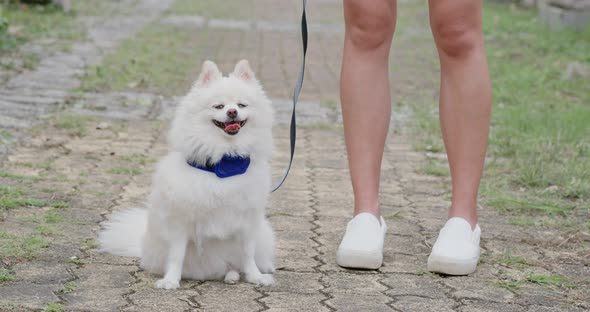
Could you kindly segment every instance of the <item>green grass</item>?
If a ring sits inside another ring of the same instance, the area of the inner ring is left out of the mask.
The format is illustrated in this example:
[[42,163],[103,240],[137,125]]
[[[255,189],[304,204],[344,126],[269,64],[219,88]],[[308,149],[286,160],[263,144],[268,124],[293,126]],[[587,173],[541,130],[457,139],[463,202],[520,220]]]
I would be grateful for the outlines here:
[[155,23],[148,26],[135,37],[124,42],[111,54],[106,56],[102,65],[88,69],[80,88],[85,91],[102,91],[127,90],[146,91],[169,95],[185,94],[198,74],[202,62],[207,58],[214,57],[207,52],[214,49],[216,38],[210,38],[208,30],[201,29],[181,28]]
[[125,155],[118,157],[122,160],[133,164],[142,165],[146,165],[149,163],[153,163],[154,159],[149,159],[146,155],[142,154],[134,154],[130,155]]
[[71,282],[66,282],[63,286],[63,287],[58,290],[57,293],[61,295],[66,294],[72,292],[77,289],[77,284],[73,281],[69,281]]
[[511,291],[515,291],[527,283],[540,285],[544,286],[564,288],[574,288],[577,286],[568,278],[563,276],[557,275],[538,275],[530,274],[523,279],[509,280],[503,280],[492,282],[498,286],[507,289]]
[[82,244],[81,249],[84,250],[88,250],[95,249],[99,247],[99,243],[95,239],[89,238],[91,239],[85,239]]
[[442,140],[438,119],[438,115],[433,114],[432,110],[434,103],[415,103],[412,107],[414,111],[413,115],[414,119],[411,131],[411,135],[415,138],[414,142],[414,146],[416,149],[436,153],[444,152],[444,146]]
[[64,218],[59,210],[68,206],[63,202],[49,202],[32,199],[25,197],[26,193],[22,188],[15,188],[4,186],[0,186],[0,209],[13,209],[32,206],[43,207],[48,207],[32,211],[34,216],[21,217],[17,218],[21,221],[34,224],[30,228],[34,230],[31,234],[15,234],[4,231],[0,231],[0,260],[6,257],[31,259],[36,257],[40,250],[47,247],[50,243],[45,239],[48,237],[62,235],[59,229],[60,224],[64,222]]
[[532,265],[532,263],[525,258],[523,257],[513,255],[509,252],[506,252],[502,254],[497,256],[495,262],[496,262],[504,266],[513,268],[517,268],[521,269]]
[[388,220],[401,218],[401,211],[397,211],[383,216],[384,219]]
[[37,255],[41,249],[46,248],[49,244],[44,238],[37,234],[21,235],[17,235],[1,231],[0,232],[0,258],[11,257],[31,259]]
[[58,209],[66,208],[69,207],[68,203],[59,201],[57,202],[52,202],[50,205],[50,207]]
[[500,280],[502,281],[497,281],[493,283],[500,287],[508,290],[513,291],[521,287],[525,282],[524,280],[515,280],[517,281],[511,280]]
[[54,127],[65,130],[69,135],[73,136],[82,137],[87,134],[88,123],[94,121],[93,117],[74,115],[58,115],[54,121]]
[[554,215],[565,217],[576,207],[572,204],[556,201],[547,198],[543,201],[527,200],[526,196],[521,196],[521,199],[515,199],[509,196],[504,196],[500,194],[495,194],[493,197],[487,200],[488,204],[496,208],[501,212],[507,213],[535,215],[538,214],[556,216]]
[[123,16],[132,14],[137,13],[135,5],[140,1],[135,0],[131,1],[111,0],[95,0],[91,1],[85,0],[87,1],[71,1],[72,9],[73,13],[77,15],[84,16],[105,16],[114,15]]
[[68,263],[70,263],[75,264],[79,266],[85,264],[85,262],[83,260],[76,257],[77,258],[70,258],[68,259]]
[[35,229],[37,233],[43,237],[52,237],[63,236],[64,234],[53,224],[45,223],[41,223],[43,224],[38,224]]
[[0,171],[0,178],[6,178],[19,181],[33,181],[38,179],[36,177],[26,176],[16,174],[9,172],[4,171]]
[[25,216],[18,218],[23,221],[32,222],[38,224],[57,224],[63,222],[63,218],[60,212],[54,208],[50,208],[33,216]]
[[530,217],[526,216],[518,216],[510,219],[510,221],[509,221],[511,225],[524,226],[533,226],[536,224],[535,220]]
[[[483,20],[487,51],[493,88],[493,110],[488,155],[491,160],[487,162],[480,192],[483,203],[513,216],[549,216],[553,218],[565,218],[572,223],[578,223],[590,210],[590,121],[590,84],[587,79],[562,80],[561,76],[570,62],[590,64],[590,28],[583,32],[565,31],[551,31],[539,23],[535,11],[502,4],[486,2],[484,6]],[[428,103],[414,104],[415,120],[412,131],[418,149],[435,152],[444,151],[435,109],[437,104],[430,100]],[[443,174],[428,166],[422,170]],[[523,219],[514,219],[525,224],[531,224]]]
[[[301,11],[300,1],[293,4],[276,1],[257,0],[245,2],[239,1],[205,1],[183,0],[176,0],[167,13],[182,15],[200,15],[209,18],[240,20],[248,20],[252,21],[256,20],[273,21],[284,23],[288,23],[297,24],[301,16]],[[338,2],[323,1],[319,1],[312,10],[308,12],[308,22],[311,21],[315,23],[342,23],[342,10]],[[274,2],[281,3],[277,6],[270,3]],[[271,4],[272,8],[266,9]]]
[[37,224],[35,228],[36,232],[44,237],[51,236],[58,236],[63,235],[59,228],[59,224],[63,223],[64,219],[61,213],[55,208],[50,208],[40,215],[19,218],[23,221],[30,222]]
[[[484,16],[484,26],[487,41],[490,69],[494,87],[494,101],[493,124],[490,137],[490,154],[509,161],[501,167],[511,171],[507,176],[513,188],[525,188],[532,197],[545,201],[549,198],[582,204],[590,198],[590,105],[590,84],[583,80],[562,80],[561,76],[570,61],[590,64],[590,27],[584,32],[562,31],[554,32],[539,24],[534,11],[522,10],[503,5],[487,4]],[[557,194],[541,194],[549,186],[558,186]]]
[[64,305],[60,303],[54,303],[56,302],[47,304],[43,310],[43,312],[63,312],[64,310]]
[[49,171],[52,170],[54,162],[54,160],[45,160],[38,163],[33,164],[33,167],[45,170],[45,171]]
[[330,99],[325,99],[327,100],[322,100],[320,103],[320,105],[333,111],[336,111],[338,108],[338,103],[336,100]]
[[137,168],[129,167],[122,167],[118,166],[120,167],[114,167],[108,170],[108,173],[113,174],[124,175],[128,175],[132,176],[133,175],[137,175],[141,173],[141,170]]
[[430,159],[422,165],[417,171],[419,173],[435,176],[449,176],[450,173],[447,165],[435,160]]
[[[4,28],[0,25],[0,68],[7,70],[17,70],[21,67],[25,69],[30,69],[36,66],[41,55],[18,51],[19,47],[26,43],[40,38],[53,40],[53,44],[56,48],[65,49],[69,47],[73,42],[81,40],[85,37],[81,27],[76,27],[75,17],[67,14],[54,6],[19,5],[13,4],[7,4],[4,2],[0,4],[0,24],[4,23]],[[6,55],[11,55],[11,62],[1,57]],[[12,63],[13,59],[19,59],[23,64]]]
[[15,279],[13,272],[8,269],[4,268],[0,268],[0,285],[10,283],[14,281]]
[[570,288],[574,288],[575,286],[570,279],[564,276],[556,275],[530,275],[526,278],[528,282],[544,285],[550,285],[560,287]]
[[25,197],[26,193],[27,193],[24,189],[17,187],[4,186],[0,185],[0,210],[6,210],[32,206],[37,207],[42,207],[47,205],[48,203],[45,201],[27,197]]
[[[0,178],[8,179],[20,183],[14,186],[8,185],[0,185],[0,210],[6,210],[35,207],[38,207],[42,209],[31,209],[27,214],[31,213],[33,216],[21,217],[17,219],[27,222],[33,222],[35,232],[26,237],[3,237],[10,240],[10,244],[5,246],[3,254],[21,256],[32,257],[35,253],[36,245],[43,245],[45,240],[41,237],[62,235],[58,229],[57,225],[63,222],[63,218],[59,210],[68,207],[67,202],[59,201],[38,199],[30,187],[32,182],[36,181],[40,178],[20,175],[10,172],[0,171]],[[57,190],[47,189],[40,189],[39,192],[44,193],[55,193]],[[29,247],[20,253],[14,249],[21,245]]]
[[417,277],[418,276],[425,277],[432,277],[430,278],[437,276],[436,274],[429,271],[421,270],[420,270],[416,272]]
[[8,302],[0,300],[0,311],[14,311],[16,310],[18,306],[15,304],[11,302]]
[[0,129],[0,145],[7,144],[11,141],[12,137],[12,133],[6,130],[2,129]]
[[52,209],[47,211],[44,216],[44,222],[50,224],[55,224],[63,222],[64,219],[63,218],[60,213]]
[[176,0],[168,12],[172,14],[185,15],[202,15],[211,18],[238,18],[242,19],[255,16],[255,9],[251,6],[245,6],[239,1],[223,1],[225,2],[208,1],[178,0]]

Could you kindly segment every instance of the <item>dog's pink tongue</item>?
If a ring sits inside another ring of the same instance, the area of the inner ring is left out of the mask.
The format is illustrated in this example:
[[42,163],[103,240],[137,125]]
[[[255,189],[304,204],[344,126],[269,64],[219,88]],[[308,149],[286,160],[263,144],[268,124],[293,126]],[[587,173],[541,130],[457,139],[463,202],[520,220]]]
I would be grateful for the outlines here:
[[237,123],[232,123],[234,124],[230,124],[225,127],[225,131],[236,131],[240,129],[241,128],[239,124]]

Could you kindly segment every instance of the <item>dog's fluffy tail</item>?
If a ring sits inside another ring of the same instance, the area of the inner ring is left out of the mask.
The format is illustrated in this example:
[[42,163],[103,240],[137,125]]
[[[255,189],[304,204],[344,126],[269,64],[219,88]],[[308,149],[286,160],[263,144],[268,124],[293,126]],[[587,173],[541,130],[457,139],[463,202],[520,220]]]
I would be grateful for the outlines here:
[[98,238],[100,246],[100,251],[107,252],[112,254],[121,256],[140,257],[141,253],[142,239],[147,227],[147,209],[133,208],[114,212],[108,222],[104,224],[104,227],[101,231]]

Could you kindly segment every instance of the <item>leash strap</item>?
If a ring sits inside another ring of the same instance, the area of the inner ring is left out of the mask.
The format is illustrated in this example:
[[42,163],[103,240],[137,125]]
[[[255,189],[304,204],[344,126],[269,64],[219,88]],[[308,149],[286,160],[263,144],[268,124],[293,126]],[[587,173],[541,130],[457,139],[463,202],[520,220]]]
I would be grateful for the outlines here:
[[291,167],[294,155],[296,138],[296,116],[295,112],[298,101],[299,95],[301,91],[304,77],[305,67],[305,61],[307,49],[308,35],[306,16],[306,6],[307,0],[303,0],[303,9],[301,21],[301,33],[302,37],[303,49],[302,64],[294,90],[293,97],[293,105],[291,118],[290,125],[290,158],[287,169],[284,174],[273,188],[271,192],[275,192],[283,183],[287,177],[288,174]]

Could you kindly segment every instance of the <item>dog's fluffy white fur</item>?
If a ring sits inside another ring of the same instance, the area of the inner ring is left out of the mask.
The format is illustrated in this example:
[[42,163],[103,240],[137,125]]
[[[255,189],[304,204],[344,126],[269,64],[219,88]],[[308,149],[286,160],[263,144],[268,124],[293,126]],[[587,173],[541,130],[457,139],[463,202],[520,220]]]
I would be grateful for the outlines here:
[[[229,283],[238,282],[241,271],[249,283],[268,285],[273,283],[274,261],[274,235],[271,227],[265,217],[265,210],[271,185],[270,165],[272,148],[272,132],[273,112],[270,104],[247,61],[241,60],[229,76],[224,77],[214,63],[207,60],[197,81],[178,106],[169,134],[169,153],[161,160],[153,177],[152,186],[146,209],[137,208],[115,212],[99,234],[101,250],[117,255],[141,257],[141,266],[147,271],[165,276],[156,282],[156,287],[170,289],[177,288],[181,278],[201,280],[222,279]],[[251,164],[245,173],[227,178],[219,178],[213,173],[194,168],[188,162],[200,165],[217,162],[226,154],[250,157]],[[236,120],[244,123],[237,133],[229,133],[223,129],[223,124]]]

